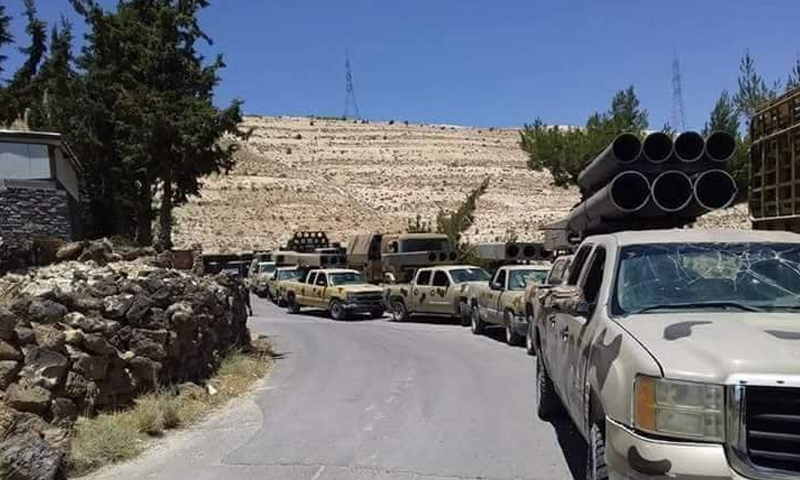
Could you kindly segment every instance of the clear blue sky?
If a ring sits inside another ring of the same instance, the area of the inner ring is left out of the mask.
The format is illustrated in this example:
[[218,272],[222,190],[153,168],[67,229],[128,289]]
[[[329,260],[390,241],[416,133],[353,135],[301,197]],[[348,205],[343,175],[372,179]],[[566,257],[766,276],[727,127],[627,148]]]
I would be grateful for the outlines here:
[[[614,91],[633,84],[650,115],[650,124],[659,127],[671,118],[671,63],[673,48],[680,58],[688,127],[700,129],[722,88],[735,89],[739,61],[747,48],[753,54],[760,72],[768,79],[784,80],[800,48],[796,25],[800,6],[796,0],[613,0],[538,1],[416,0],[388,1],[364,0],[212,0],[212,6],[203,13],[203,26],[216,42],[208,51],[224,53],[227,63],[217,100],[223,104],[236,97],[244,99],[246,112],[270,115],[342,115],[344,100],[344,51],[349,48],[353,62],[356,91],[362,114],[372,119],[472,125],[517,126],[541,116],[548,123],[583,124],[589,112],[606,108]],[[73,17],[67,0],[37,0],[41,15],[50,22],[62,14]],[[21,0],[2,0],[16,17],[15,31],[22,40]],[[11,66],[19,59],[12,54]]]

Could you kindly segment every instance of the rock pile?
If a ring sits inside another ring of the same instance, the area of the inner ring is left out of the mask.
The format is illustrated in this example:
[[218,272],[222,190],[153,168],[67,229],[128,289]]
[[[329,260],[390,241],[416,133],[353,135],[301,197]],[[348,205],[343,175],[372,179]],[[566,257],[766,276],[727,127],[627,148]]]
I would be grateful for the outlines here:
[[[72,252],[68,257],[83,258],[87,262],[69,261],[21,275],[6,275],[0,284],[0,470],[13,464],[19,456],[20,443],[41,450],[38,440],[45,439],[44,433],[69,427],[79,413],[91,414],[98,409],[113,408],[130,403],[136,396],[164,383],[173,384],[206,378],[212,373],[226,350],[249,343],[244,287],[239,280],[226,277],[205,278],[157,267],[146,261],[106,263],[113,260],[105,249],[84,248],[79,253]],[[38,425],[33,431],[41,434],[16,435],[17,427],[3,431],[4,418],[10,426],[26,422]],[[27,455],[49,455],[49,461],[60,454],[38,451]],[[51,478],[35,476],[18,478]]]

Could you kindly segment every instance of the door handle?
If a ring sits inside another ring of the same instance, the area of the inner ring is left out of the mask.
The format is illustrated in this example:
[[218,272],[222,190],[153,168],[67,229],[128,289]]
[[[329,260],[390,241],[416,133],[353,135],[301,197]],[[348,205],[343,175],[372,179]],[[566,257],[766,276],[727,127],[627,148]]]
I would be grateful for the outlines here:
[[419,289],[414,289],[413,292],[414,295],[417,295],[419,291],[417,290]]
[[555,327],[555,322],[556,324],[555,318],[551,316],[549,319],[549,322],[551,327]]
[[567,341],[569,337],[569,329],[567,326],[560,331],[561,335],[563,341]]

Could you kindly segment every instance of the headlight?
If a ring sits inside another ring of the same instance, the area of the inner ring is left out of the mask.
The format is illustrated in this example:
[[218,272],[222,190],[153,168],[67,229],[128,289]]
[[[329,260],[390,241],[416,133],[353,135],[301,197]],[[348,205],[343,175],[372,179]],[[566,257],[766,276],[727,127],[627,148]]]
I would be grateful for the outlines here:
[[696,383],[643,376],[638,376],[635,383],[634,422],[637,429],[661,435],[701,441],[723,442],[725,437],[724,416],[724,386]]

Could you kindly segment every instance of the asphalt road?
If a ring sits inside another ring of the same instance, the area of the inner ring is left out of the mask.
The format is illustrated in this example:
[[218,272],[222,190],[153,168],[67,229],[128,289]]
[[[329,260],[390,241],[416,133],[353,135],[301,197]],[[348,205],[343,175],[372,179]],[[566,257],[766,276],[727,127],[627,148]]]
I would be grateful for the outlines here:
[[466,328],[436,320],[417,319],[400,324],[382,320],[335,322],[315,311],[291,316],[269,303],[254,298],[255,317],[250,320],[253,332],[267,335],[281,355],[272,374],[248,398],[237,400],[223,412],[198,427],[167,438],[134,462],[108,469],[94,476],[100,479],[232,479],[343,480],[366,479],[407,480],[430,479],[560,479],[581,478],[584,459],[582,439],[567,425],[542,422],[535,416],[535,361],[520,348],[510,348],[500,341],[501,334],[476,337]]

